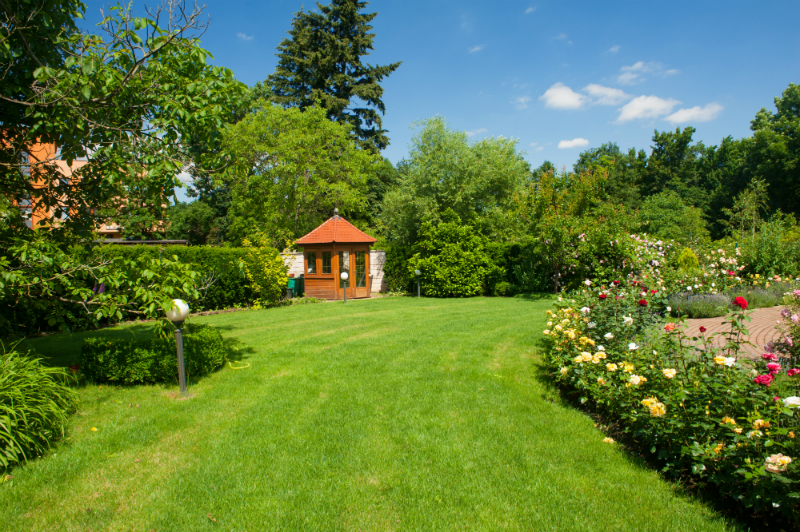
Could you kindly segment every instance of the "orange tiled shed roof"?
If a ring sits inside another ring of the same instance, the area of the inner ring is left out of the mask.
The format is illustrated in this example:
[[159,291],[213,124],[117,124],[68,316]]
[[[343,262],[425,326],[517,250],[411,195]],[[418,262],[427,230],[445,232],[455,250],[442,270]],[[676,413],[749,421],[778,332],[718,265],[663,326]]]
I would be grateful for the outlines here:
[[296,243],[301,245],[306,244],[343,243],[373,243],[378,241],[357,228],[340,216],[334,215],[318,227],[299,239]]

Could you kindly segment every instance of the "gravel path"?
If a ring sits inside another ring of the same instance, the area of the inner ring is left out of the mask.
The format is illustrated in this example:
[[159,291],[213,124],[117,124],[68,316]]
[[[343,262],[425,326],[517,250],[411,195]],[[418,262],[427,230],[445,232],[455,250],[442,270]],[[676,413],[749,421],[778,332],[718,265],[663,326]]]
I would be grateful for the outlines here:
[[[775,326],[782,320],[780,313],[783,306],[763,308],[752,311],[751,316],[752,321],[746,326],[750,334],[749,339],[755,346],[743,346],[744,355],[754,359],[764,352],[763,346],[768,342],[776,339],[780,333]],[[725,332],[729,331],[729,326],[723,325],[723,317],[716,318],[690,319],[686,321],[685,332],[690,335],[699,335],[699,329],[702,325],[707,328],[706,336],[719,332]],[[717,344],[722,345],[722,338],[717,338]]]

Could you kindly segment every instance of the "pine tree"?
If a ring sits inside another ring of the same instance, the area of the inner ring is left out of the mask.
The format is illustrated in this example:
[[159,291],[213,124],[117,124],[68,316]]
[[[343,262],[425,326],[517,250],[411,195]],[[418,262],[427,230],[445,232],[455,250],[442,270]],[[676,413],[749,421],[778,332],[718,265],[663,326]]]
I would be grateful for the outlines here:
[[326,110],[328,118],[337,121],[346,121],[352,125],[352,133],[361,147],[376,153],[390,143],[379,116],[385,113],[380,81],[398,68],[401,62],[380,66],[373,66],[362,62],[361,57],[369,54],[375,36],[369,23],[378,13],[365,14],[360,12],[368,3],[356,0],[333,0],[329,6],[318,5],[319,13],[301,11],[296,14],[289,32],[290,38],[283,40],[278,48],[279,63],[275,73],[268,77],[267,83],[272,87],[272,100],[287,107],[307,108],[317,103]]

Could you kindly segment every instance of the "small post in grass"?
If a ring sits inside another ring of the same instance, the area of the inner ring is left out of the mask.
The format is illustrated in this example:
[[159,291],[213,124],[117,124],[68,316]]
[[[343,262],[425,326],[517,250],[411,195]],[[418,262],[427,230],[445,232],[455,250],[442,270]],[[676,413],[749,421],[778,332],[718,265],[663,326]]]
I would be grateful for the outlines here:
[[344,284],[344,302],[346,305],[347,299],[348,278],[349,276],[347,272],[345,271],[346,272],[342,272],[340,276]]
[[183,347],[182,334],[181,328],[184,322],[190,313],[190,309],[188,305],[184,300],[176,299],[172,301],[173,305],[166,313],[167,317],[175,326],[178,366],[178,371],[180,391],[182,395],[186,395],[187,391],[185,368]]
[[415,273],[417,280],[417,294],[419,299],[420,297],[420,283],[421,271],[417,269],[414,273]]

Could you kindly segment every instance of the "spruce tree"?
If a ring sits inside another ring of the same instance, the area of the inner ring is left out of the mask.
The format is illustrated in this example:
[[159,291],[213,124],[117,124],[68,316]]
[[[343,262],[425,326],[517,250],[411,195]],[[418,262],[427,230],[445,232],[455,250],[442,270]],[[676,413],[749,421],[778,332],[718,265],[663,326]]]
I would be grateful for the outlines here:
[[272,100],[287,107],[297,107],[304,109],[317,103],[326,110],[329,119],[352,124],[352,133],[361,147],[376,153],[390,143],[379,116],[385,113],[380,81],[399,67],[400,62],[382,66],[373,66],[362,62],[362,56],[369,55],[375,35],[369,23],[378,13],[360,13],[368,3],[356,0],[333,0],[330,5],[317,4],[319,13],[301,11],[295,14],[288,39],[284,39],[278,48],[279,63],[275,72],[266,81],[272,88]]

